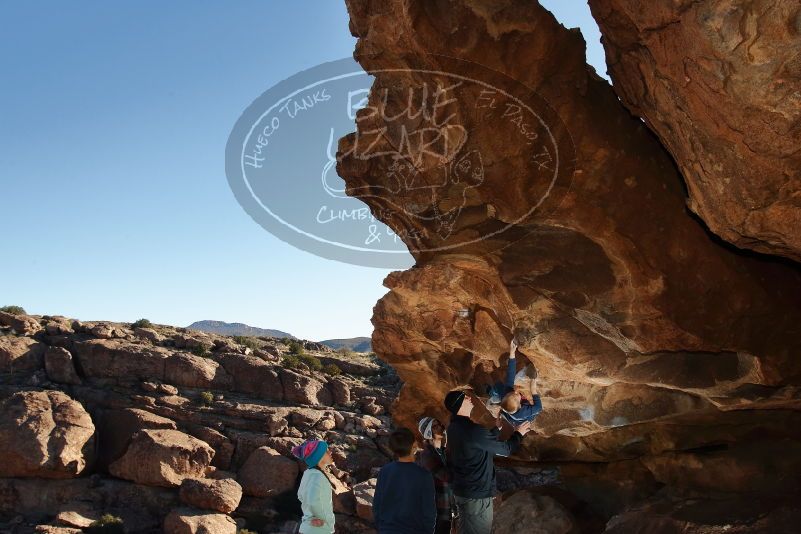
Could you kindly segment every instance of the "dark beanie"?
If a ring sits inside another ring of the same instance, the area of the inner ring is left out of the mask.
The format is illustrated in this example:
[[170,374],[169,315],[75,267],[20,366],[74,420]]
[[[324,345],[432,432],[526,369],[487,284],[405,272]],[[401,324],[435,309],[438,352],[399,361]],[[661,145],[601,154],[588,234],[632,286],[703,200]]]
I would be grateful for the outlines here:
[[449,412],[453,414],[457,414],[462,404],[465,397],[465,392],[463,391],[455,390],[448,393],[445,398],[444,403]]

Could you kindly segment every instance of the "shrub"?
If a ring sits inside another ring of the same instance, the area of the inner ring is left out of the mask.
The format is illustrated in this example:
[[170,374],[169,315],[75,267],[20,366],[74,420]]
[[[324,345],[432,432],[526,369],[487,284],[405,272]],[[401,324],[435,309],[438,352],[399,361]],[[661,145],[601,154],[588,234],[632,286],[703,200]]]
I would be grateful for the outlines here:
[[138,320],[131,324],[132,329],[133,328],[153,328],[154,325],[147,319],[142,318]]
[[234,336],[233,339],[235,342],[239,344],[255,350],[261,347],[261,345],[255,337],[249,336]]
[[306,365],[309,369],[314,371],[318,371],[322,370],[323,366],[320,360],[316,356],[305,354],[300,354],[299,357],[302,363]]
[[297,355],[292,354],[288,354],[283,356],[282,362],[282,366],[286,368],[293,369],[298,369],[303,365],[300,359]]
[[342,371],[339,366],[333,363],[332,363],[325,365],[323,368],[323,372],[331,376],[336,376],[341,375]]
[[288,354],[283,356],[282,364],[285,368],[294,369],[299,369],[304,367],[314,371],[319,371],[323,369],[322,362],[315,356],[307,354],[303,354],[299,355],[295,354]]
[[27,312],[20,306],[10,305],[6,306],[0,307],[0,311],[8,313],[14,315],[23,315]]
[[100,518],[89,525],[84,532],[98,534],[125,534],[124,525],[122,519],[116,516],[109,514],[105,514]]
[[201,345],[191,348],[190,352],[196,356],[207,357],[209,356],[209,347],[208,347],[204,345]]
[[295,340],[291,340],[287,345],[290,353],[297,355],[303,355],[305,351],[301,343]]
[[207,391],[203,391],[199,396],[201,404],[205,406],[211,406],[214,400],[214,396],[211,392]]

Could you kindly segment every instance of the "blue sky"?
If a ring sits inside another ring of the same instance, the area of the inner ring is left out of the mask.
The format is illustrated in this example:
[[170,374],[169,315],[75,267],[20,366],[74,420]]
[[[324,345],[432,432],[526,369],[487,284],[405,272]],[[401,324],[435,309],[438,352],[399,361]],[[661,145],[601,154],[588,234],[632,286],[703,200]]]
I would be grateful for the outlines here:
[[[131,321],[144,317],[159,323],[185,325],[200,319],[214,319],[280,329],[310,340],[371,334],[372,305],[387,291],[381,284],[389,270],[354,266],[320,258],[285,244],[255,224],[235,201],[224,175],[224,148],[232,126],[245,108],[270,86],[302,69],[351,55],[353,49],[344,2],[334,0],[213,2],[209,1],[61,2],[4,2],[0,24],[0,162],[0,207],[5,233],[0,262],[0,304],[22,304],[30,313],[67,315],[85,320],[101,319]],[[581,0],[542,1],[567,27],[580,26],[591,47],[589,58],[601,74],[605,71],[597,28]]]

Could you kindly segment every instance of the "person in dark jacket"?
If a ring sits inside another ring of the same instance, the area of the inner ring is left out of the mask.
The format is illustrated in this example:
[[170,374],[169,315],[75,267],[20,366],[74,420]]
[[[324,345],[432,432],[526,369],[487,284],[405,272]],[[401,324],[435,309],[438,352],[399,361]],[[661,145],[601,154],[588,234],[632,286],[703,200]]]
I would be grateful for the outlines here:
[[450,477],[445,454],[445,428],[438,420],[432,417],[423,417],[417,425],[425,444],[418,457],[418,464],[430,471],[434,479],[436,498],[437,518],[435,534],[447,534],[451,532],[453,509],[453,495],[449,485]]
[[488,429],[471,421],[469,417],[473,409],[473,401],[464,391],[455,390],[448,393],[445,399],[445,406],[453,415],[447,430],[448,440],[446,452],[451,475],[451,487],[454,494],[459,518],[459,533],[464,534],[490,534],[492,528],[493,512],[493,497],[495,490],[495,481],[494,456],[508,456],[515,452],[519,447],[524,435],[529,431],[530,423],[524,423],[516,428],[511,437],[506,441],[498,441],[499,432],[497,428]]
[[374,521],[379,534],[433,534],[436,521],[436,510],[434,481],[430,472],[415,463],[415,438],[412,432],[404,427],[392,432],[389,438],[389,447],[397,457],[397,461],[392,462],[382,467],[379,473],[372,505]]

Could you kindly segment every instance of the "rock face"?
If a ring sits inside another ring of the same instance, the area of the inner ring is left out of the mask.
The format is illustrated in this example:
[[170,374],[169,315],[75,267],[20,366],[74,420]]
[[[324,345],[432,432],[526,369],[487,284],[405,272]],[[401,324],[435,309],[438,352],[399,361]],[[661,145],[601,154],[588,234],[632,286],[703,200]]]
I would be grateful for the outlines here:
[[[642,121],[630,114],[610,86],[585,64],[582,35],[564,28],[537,2],[453,2],[348,0],[352,33],[359,38],[354,56],[375,79],[366,107],[358,112],[356,132],[340,139],[337,169],[351,195],[359,198],[407,244],[417,263],[411,270],[391,273],[383,283],[391,290],[374,306],[373,350],[395,368],[405,383],[393,415],[397,423],[413,428],[422,414],[448,419],[441,402],[448,389],[470,386],[478,392],[503,376],[513,335],[520,343],[519,365],[535,364],[544,408],[518,460],[581,462],[632,461],[629,474],[643,483],[636,497],[619,483],[580,489],[599,504],[608,496],[646,499],[657,483],[685,489],[735,487],[773,463],[757,436],[768,433],[772,442],[799,440],[801,393],[801,272],[795,264],[743,253],[713,237],[702,222],[687,214],[684,181],[670,158],[676,156],[680,169],[709,167],[711,174],[686,180],[707,180],[708,193],[691,192],[697,206],[716,204],[699,200],[702,194],[715,194],[731,176],[733,188],[717,197],[733,221],[745,198],[749,209],[777,210],[781,217],[754,215],[749,247],[793,256],[790,236],[798,240],[797,205],[798,109],[789,76],[774,76],[794,68],[798,36],[786,22],[795,16],[785,2],[773,3],[781,21],[766,22],[763,36],[780,35],[772,45],[746,39],[735,54],[742,57],[753,43],[751,74],[735,74],[725,89],[733,95],[747,86],[773,95],[753,110],[736,102],[702,110],[718,93],[701,84],[719,65],[683,63],[685,44],[690,53],[725,32],[759,35],[754,22],[769,4],[737,2],[729,18],[724,2],[649,3],[592,1],[595,12],[608,15],[609,47],[621,42],[615,83],[625,102],[646,98],[643,114],[662,137],[681,138],[665,149]],[[751,122],[761,135],[748,138],[781,153],[771,154],[730,131],[742,128]],[[798,491],[801,481],[780,477],[773,491]],[[717,465],[722,476],[699,477],[692,465]],[[654,46],[641,86],[632,71]],[[773,105],[780,117],[769,127],[759,109]],[[681,67],[694,82],[682,88],[671,85]],[[720,26],[746,10],[748,24]],[[801,456],[791,450],[782,460],[797,466]],[[710,33],[689,45],[703,23]],[[686,120],[669,132],[655,125]],[[685,41],[662,43],[677,31]],[[755,82],[772,76],[779,81],[769,86]],[[768,54],[772,46],[786,47],[777,57]],[[780,229],[756,220],[788,223]],[[691,145],[697,160],[680,152]],[[788,137],[769,142],[780,131]]]
[[[131,377],[143,380],[152,379],[163,379],[165,374],[165,363],[170,354],[166,349],[119,340],[100,337],[101,338],[74,343],[73,354],[85,375],[92,377],[107,378]],[[114,330],[104,325],[105,330]],[[98,327],[93,328],[97,332]]]
[[687,183],[690,207],[716,234],[740,247],[801,260],[801,152],[801,94],[797,91],[801,74],[801,22],[797,0],[768,2],[763,0],[647,2],[632,0],[590,0],[591,9],[602,31],[608,66],[617,93],[632,113],[644,118],[674,157]]
[[209,445],[202,441],[176,430],[161,430],[143,430],[134,435],[124,455],[109,466],[109,472],[115,476],[141,484],[168,487],[179,486],[184,479],[203,477],[215,452]]
[[298,475],[299,467],[297,462],[290,459],[275,450],[265,446],[259,448],[252,452],[240,470],[238,479],[241,484],[245,494],[256,497],[265,497],[274,496],[293,489]]
[[146,429],[154,430],[161,429],[177,430],[176,424],[171,420],[141,409],[128,408],[124,409],[110,410],[103,414],[98,425],[101,445],[98,457],[99,467],[105,468],[125,454],[129,447],[132,440],[137,433]]
[[0,325],[8,326],[16,333],[22,335],[33,335],[41,331],[42,327],[39,320],[32,316],[24,315],[16,315],[6,312],[0,311]]
[[369,521],[373,521],[372,505],[377,481],[376,477],[354,485],[353,490],[355,501],[356,514],[362,519]]
[[521,490],[505,500],[498,508],[494,519],[493,532],[497,534],[515,534],[521,531],[521,525],[526,525],[525,531],[532,534],[577,534],[581,532],[571,515],[560,503],[551,497],[542,495],[537,495]]
[[2,336],[0,339],[0,370],[5,373],[9,373],[29,371],[38,369],[42,367],[44,353],[47,347],[31,338],[27,337],[7,336]]
[[332,404],[332,396],[330,392],[322,382],[313,378],[288,370],[284,370],[280,375],[281,382],[284,388],[284,398],[287,402],[319,406]]
[[234,480],[230,478],[214,479],[194,479],[186,478],[180,486],[180,498],[184,503],[197,508],[229,513],[236,509],[242,497],[242,487]]
[[164,523],[164,534],[236,534],[236,522],[228,515],[203,512],[189,508],[182,508],[175,510],[168,515]]
[[79,403],[59,391],[25,391],[14,393],[0,402],[0,437],[0,477],[20,477],[65,478],[77,476],[85,469],[91,458],[95,428],[89,415]]
[[[237,531],[231,515],[243,529],[277,532],[291,530],[286,511],[297,481],[298,465],[290,450],[307,438],[325,439],[339,468],[349,470],[351,477],[333,478],[335,511],[342,531],[363,532],[369,528],[357,518],[351,484],[368,478],[371,469],[390,460],[385,444],[390,419],[371,417],[352,397],[368,399],[371,412],[386,410],[399,389],[397,376],[381,368],[372,356],[354,357],[325,349],[317,353],[314,342],[305,344],[308,357],[340,365],[343,371],[335,377],[306,365],[280,359],[289,349],[288,340],[265,338],[243,340],[159,325],[146,329],[110,322],[84,323],[62,317],[19,316],[0,318],[0,532],[64,532],[82,528],[107,513],[121,518],[128,534],[148,534],[161,531],[223,533]],[[28,335],[19,335],[27,324]],[[242,485],[250,494],[243,497]]]
[[81,384],[80,378],[76,372],[72,356],[69,351],[61,347],[49,347],[45,353],[44,357],[45,369],[48,377],[55,382],[73,385]]

